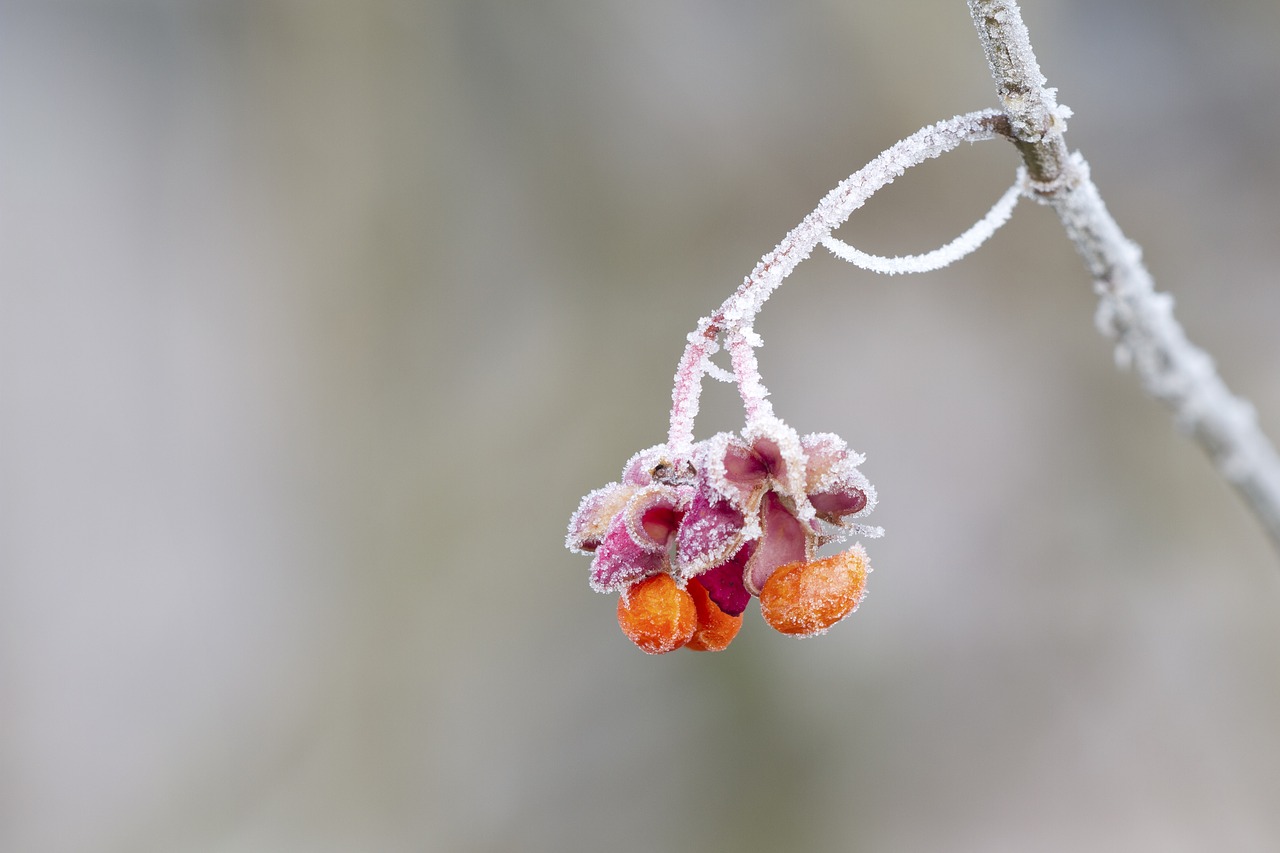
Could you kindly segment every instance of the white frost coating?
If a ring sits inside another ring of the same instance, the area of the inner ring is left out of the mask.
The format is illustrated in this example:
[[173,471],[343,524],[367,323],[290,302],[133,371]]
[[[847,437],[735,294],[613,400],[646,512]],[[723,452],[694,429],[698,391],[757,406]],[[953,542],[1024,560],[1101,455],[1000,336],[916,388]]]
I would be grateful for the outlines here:
[[696,343],[700,338],[704,346],[704,354],[698,366],[701,374],[722,382],[732,384],[738,381],[731,371],[723,368],[714,362],[712,358],[720,349],[718,342],[713,340],[707,341],[701,333],[701,326],[699,331],[691,333],[689,340]]
[[693,425],[699,406],[702,377],[707,373],[705,356],[715,350],[717,337],[722,337],[729,352],[748,420],[773,416],[767,388],[762,384],[752,348],[761,345],[761,339],[750,327],[766,300],[797,265],[877,191],[892,182],[909,168],[953,150],[962,143],[988,140],[1007,130],[1007,118],[998,110],[985,110],[959,116],[925,127],[889,148],[829,192],[809,215],[757,264],[751,273],[714,314],[701,320],[697,330],[691,334],[675,378],[668,444],[677,458],[685,458],[693,445]]
[[753,346],[758,345],[760,338],[749,327],[728,333],[726,346],[729,350],[740,393],[746,412],[746,418],[749,425],[758,420],[766,420],[774,417],[771,403],[767,399],[769,392],[762,382]]
[[669,426],[668,446],[676,460],[687,460],[692,452],[694,423],[700,408],[700,397],[702,389],[703,363],[717,347],[714,338],[708,339],[705,333],[708,321],[704,319],[696,330],[688,335],[688,343],[679,363],[674,380],[672,395],[673,400]]
[[730,384],[736,383],[737,379],[732,372],[713,362],[709,356],[703,359],[702,364],[702,369],[705,375],[715,380]]
[[892,182],[909,168],[954,149],[962,143],[991,139],[1002,116],[997,110],[987,110],[955,117],[924,128],[892,146],[828,193],[814,210],[771,252],[765,255],[740,287],[724,304],[718,313],[723,319],[723,327],[729,330],[748,328],[768,297],[813,249],[877,191]]
[[835,256],[866,270],[888,275],[929,272],[943,268],[975,251],[1009,220],[1020,196],[1025,170],[1020,170],[1019,180],[1007,190],[986,215],[953,241],[929,253],[896,257],[877,256],[862,252],[832,235],[827,235],[822,242]]

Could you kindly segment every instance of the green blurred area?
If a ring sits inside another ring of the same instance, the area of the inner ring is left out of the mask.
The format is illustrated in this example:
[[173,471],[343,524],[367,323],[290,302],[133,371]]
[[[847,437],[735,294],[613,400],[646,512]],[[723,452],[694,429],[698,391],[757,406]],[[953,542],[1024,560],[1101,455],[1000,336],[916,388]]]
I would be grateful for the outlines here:
[[[760,362],[778,413],[801,432],[836,431],[869,457],[863,468],[881,494],[869,597],[857,614],[821,639],[799,642],[772,633],[753,611],[728,652],[646,658],[621,637],[611,601],[586,588],[588,561],[563,550],[564,526],[582,494],[614,478],[632,452],[664,440],[671,379],[685,336],[834,184],[916,127],[996,101],[965,4],[655,2],[10,2],[0,3],[0,832],[3,851],[114,851],[1275,850],[1280,844],[1280,574],[1264,535],[1190,442],[1119,372],[1093,326],[1091,285],[1050,211],[1027,203],[983,250],[942,273],[887,280],[815,255],[764,308]],[[1045,73],[1075,114],[1068,136],[1195,339],[1280,436],[1280,148],[1280,6],[1268,0],[1044,2],[1023,9]],[[965,230],[1013,181],[1015,150],[995,142],[963,149],[911,172],[856,214],[840,236],[876,253],[925,252]],[[731,390],[708,389],[700,435],[741,423]]]

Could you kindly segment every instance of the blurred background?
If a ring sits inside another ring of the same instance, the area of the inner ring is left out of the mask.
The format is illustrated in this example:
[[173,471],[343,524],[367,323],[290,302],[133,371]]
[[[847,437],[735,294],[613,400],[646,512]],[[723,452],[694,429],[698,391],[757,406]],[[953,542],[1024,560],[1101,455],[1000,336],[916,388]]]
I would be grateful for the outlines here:
[[[658,2],[0,0],[0,849],[7,851],[1005,851],[1280,850],[1280,561],[1243,505],[1114,360],[1094,328],[1092,287],[1050,210],[1029,204],[979,253],[940,273],[887,280],[816,255],[764,309],[760,361],[779,413],[800,431],[836,431],[870,457],[863,468],[881,493],[869,599],[824,639],[798,642],[769,631],[753,609],[736,644],[720,655],[643,656],[617,631],[613,601],[587,589],[588,560],[563,550],[564,525],[583,493],[616,478],[630,453],[664,440],[672,374],[686,335],[835,183],[920,125],[996,102],[981,49],[961,0],[784,3]],[[1280,437],[1280,6],[1271,0],[1028,0],[1024,11],[1044,71],[1076,114],[1068,135],[1195,339]],[[925,252],[963,231],[1010,185],[1018,161],[1011,146],[991,141],[917,168],[857,213],[840,235],[873,253]],[[731,389],[709,388],[699,435],[741,425]]]

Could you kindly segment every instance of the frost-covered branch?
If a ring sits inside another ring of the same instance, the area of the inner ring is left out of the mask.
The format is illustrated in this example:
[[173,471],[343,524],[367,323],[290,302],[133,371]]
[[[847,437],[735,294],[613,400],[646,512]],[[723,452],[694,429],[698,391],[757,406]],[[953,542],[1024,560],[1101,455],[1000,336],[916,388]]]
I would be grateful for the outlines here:
[[1258,425],[1253,407],[1227,389],[1206,353],[1190,343],[1172,312],[1172,298],[1155,290],[1152,277],[1143,264],[1139,247],[1127,239],[1105,206],[1080,153],[1068,155],[1063,133],[1068,112],[1056,103],[1056,92],[1046,86],[1015,0],[967,0],[1010,124],[1010,135],[1022,154],[1037,198],[1054,207],[1094,280],[1100,299],[1097,317],[1099,329],[1116,342],[1117,364],[1134,369],[1146,391],[1171,409],[1178,424],[1202,446],[1220,473],[1237,489],[1280,549],[1280,456]]
[[897,257],[884,257],[863,252],[830,235],[821,242],[838,258],[866,270],[887,275],[930,272],[943,268],[973,252],[1008,221],[1019,198],[1024,191],[1023,180],[1026,171],[1022,169],[1017,183],[1009,188],[984,217],[953,241],[935,250],[923,254]]

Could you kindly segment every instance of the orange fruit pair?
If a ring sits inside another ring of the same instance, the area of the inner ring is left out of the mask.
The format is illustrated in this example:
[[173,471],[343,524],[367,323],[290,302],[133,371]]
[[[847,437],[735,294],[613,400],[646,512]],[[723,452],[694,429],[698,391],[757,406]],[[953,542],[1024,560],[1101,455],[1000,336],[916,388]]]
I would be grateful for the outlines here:
[[682,590],[669,574],[659,574],[633,585],[619,601],[617,611],[619,624],[624,634],[643,651],[649,654],[661,654],[685,647],[700,651],[720,651],[728,646],[741,628],[742,617],[725,614],[709,597],[705,589],[695,578]]
[[[662,654],[684,647],[700,651],[720,651],[728,647],[741,628],[742,616],[731,616],[720,610],[696,577],[683,590],[669,574],[654,575],[633,585],[619,601],[617,612],[620,628],[631,641],[647,654]],[[854,611],[864,596],[869,565],[865,550],[860,545],[834,556],[807,562],[794,562],[779,567],[767,580],[759,596],[762,616],[769,625],[783,634],[804,637],[821,634]]]

